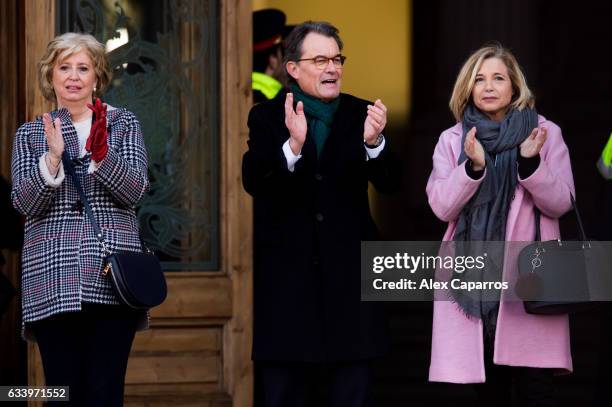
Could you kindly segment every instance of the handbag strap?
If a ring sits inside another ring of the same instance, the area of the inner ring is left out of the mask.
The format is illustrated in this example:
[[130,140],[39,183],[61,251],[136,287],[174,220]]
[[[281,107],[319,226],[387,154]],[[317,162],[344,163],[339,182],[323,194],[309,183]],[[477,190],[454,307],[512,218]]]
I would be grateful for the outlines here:
[[89,202],[79,179],[74,168],[72,161],[69,156],[66,150],[62,154],[62,161],[64,165],[64,168],[72,178],[81,200],[84,206],[86,214],[94,230],[95,235],[102,247],[102,251],[104,256],[111,254],[105,241],[100,227],[95,218]]
[[541,241],[541,234],[540,225],[541,217],[541,213],[538,207],[534,205],[535,225],[535,241]]
[[[573,210],[576,216],[580,237],[581,241],[585,242],[587,240],[586,235],[581,217],[576,204],[574,196],[570,192],[570,198],[572,205]],[[534,205],[535,225],[535,233],[536,231],[535,240],[537,241],[541,241],[541,224],[540,226],[541,218],[541,212],[538,207]]]
[[64,151],[62,155],[62,160],[65,169],[72,178],[81,200],[84,206],[87,215],[94,230],[95,235],[98,240],[102,245],[104,250],[106,250],[106,244],[104,241],[102,232],[94,216],[89,202],[79,179],[75,171],[72,161],[68,155],[67,151]]
[[[72,161],[68,155],[67,151],[64,151],[62,155],[62,161],[64,165],[64,168],[72,178],[81,200],[84,206],[87,215],[94,230],[95,235],[102,247],[103,254],[104,256],[112,254],[108,246],[103,237],[101,229],[94,216],[90,204],[74,168]],[[141,245],[149,254],[154,252],[147,246],[139,232],[139,238]]]

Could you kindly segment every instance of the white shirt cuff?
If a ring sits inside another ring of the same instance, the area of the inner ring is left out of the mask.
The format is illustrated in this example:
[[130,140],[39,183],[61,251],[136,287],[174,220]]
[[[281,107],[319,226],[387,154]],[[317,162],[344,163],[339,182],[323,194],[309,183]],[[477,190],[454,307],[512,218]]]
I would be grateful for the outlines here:
[[40,157],[39,162],[39,169],[42,176],[46,184],[54,188],[59,187],[63,181],[65,177],[64,169],[63,167],[63,163],[60,161],[58,172],[56,176],[51,175],[48,168],[45,160],[47,152]]
[[364,147],[366,151],[366,161],[370,159],[374,159],[377,158],[383,149],[385,145],[385,140],[384,135],[381,143],[378,147],[372,148],[367,147],[364,142]]
[[287,163],[287,167],[290,172],[293,172],[294,170],[295,165],[297,162],[302,156],[301,154],[295,155],[291,149],[289,145],[289,140],[287,140],[283,145],[282,149],[284,153]]

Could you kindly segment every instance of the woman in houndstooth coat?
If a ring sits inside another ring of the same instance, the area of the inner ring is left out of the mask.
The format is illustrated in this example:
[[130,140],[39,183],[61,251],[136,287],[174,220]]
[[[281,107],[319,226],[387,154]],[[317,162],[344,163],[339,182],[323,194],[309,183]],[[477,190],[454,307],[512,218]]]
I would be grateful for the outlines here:
[[27,217],[23,250],[22,299],[24,337],[39,343],[47,386],[70,386],[70,402],[60,405],[91,406],[123,406],[123,388],[127,362],[135,332],[147,327],[147,313],[133,311],[119,303],[108,278],[102,274],[102,252],[71,177],[66,175],[61,158],[64,151],[68,153],[111,251],[142,251],[135,208],[148,189],[147,157],[139,122],[133,114],[125,109],[104,105],[94,97],[102,94],[110,82],[111,73],[103,45],[90,35],[66,33],[52,40],[38,66],[39,86],[44,96],[57,104],[57,109],[21,126],[15,135],[12,163],[12,201],[16,209]]

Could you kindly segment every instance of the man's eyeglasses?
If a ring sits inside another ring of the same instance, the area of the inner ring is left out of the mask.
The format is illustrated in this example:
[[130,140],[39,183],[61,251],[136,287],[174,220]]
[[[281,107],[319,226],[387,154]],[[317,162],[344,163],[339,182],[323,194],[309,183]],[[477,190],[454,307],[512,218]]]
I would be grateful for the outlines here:
[[347,57],[342,55],[338,55],[333,57],[317,56],[313,58],[298,59],[296,62],[307,61],[312,61],[318,69],[325,69],[328,65],[330,60],[337,69],[341,69]]

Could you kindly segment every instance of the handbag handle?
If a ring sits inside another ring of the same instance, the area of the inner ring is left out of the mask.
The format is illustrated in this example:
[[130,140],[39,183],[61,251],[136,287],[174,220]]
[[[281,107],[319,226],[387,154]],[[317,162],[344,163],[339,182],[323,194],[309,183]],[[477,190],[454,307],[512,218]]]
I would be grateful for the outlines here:
[[[587,239],[582,220],[576,204],[574,196],[570,192],[570,198],[572,205],[573,210],[576,216],[580,237],[581,241],[585,242]],[[538,207],[534,205],[535,223],[535,230],[536,234],[535,239],[537,241],[541,241],[541,228],[540,223],[541,217],[541,213]]]

